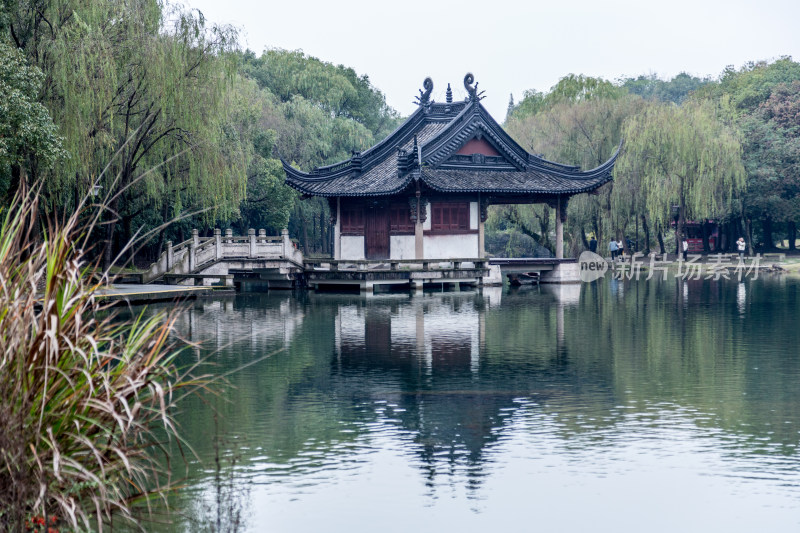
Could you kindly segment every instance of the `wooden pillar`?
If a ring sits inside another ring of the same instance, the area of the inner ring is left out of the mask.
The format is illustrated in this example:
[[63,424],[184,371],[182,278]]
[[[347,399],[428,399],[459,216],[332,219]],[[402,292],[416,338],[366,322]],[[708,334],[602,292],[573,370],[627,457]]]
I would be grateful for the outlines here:
[[341,201],[340,203],[341,198],[337,196],[336,201],[336,207],[334,227],[334,260],[340,260],[341,258]]
[[419,184],[417,184],[416,197],[416,209],[415,232],[415,259],[424,259],[424,245],[423,238],[424,240],[423,225],[423,214],[422,210],[425,208],[421,205],[421,192],[419,188]]
[[481,193],[478,193],[478,257],[482,258],[485,257],[485,229],[484,225],[485,221],[485,207],[481,197]]
[[561,196],[558,196],[556,203],[556,246],[555,255],[557,259],[562,259],[564,256],[563,241],[563,224],[565,217],[565,208],[562,204]]

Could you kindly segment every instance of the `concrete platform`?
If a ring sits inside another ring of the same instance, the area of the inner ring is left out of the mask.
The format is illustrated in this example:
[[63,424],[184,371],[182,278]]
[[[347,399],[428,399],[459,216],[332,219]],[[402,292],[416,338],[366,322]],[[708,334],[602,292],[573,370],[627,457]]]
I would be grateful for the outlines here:
[[477,285],[481,283],[482,277],[489,274],[489,268],[438,268],[423,270],[398,270],[384,269],[362,270],[316,270],[306,271],[306,278],[308,286],[315,289],[342,287],[357,287],[363,291],[372,292],[377,285],[403,285],[420,289],[425,285],[436,284],[468,284]]
[[147,284],[149,285],[129,284],[116,284],[98,290],[95,296],[106,301],[116,301],[132,303],[143,303],[161,301],[169,301],[209,296],[213,295],[232,294],[232,290],[216,290],[211,287]]

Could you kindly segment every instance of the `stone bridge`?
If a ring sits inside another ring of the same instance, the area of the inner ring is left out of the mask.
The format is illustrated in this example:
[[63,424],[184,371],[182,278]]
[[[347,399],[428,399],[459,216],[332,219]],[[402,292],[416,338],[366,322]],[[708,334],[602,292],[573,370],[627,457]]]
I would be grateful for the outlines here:
[[239,275],[266,281],[276,285],[290,284],[303,273],[303,254],[289,237],[288,232],[285,228],[280,236],[267,236],[263,229],[256,234],[255,229],[250,229],[246,237],[232,236],[232,230],[228,229],[223,236],[221,229],[215,229],[213,237],[204,238],[199,236],[198,230],[193,229],[191,238],[177,245],[168,242],[166,250],[141,276],[141,283],[149,283],[160,280],[168,283],[193,284],[200,279],[204,284],[217,283],[232,285],[234,276]]

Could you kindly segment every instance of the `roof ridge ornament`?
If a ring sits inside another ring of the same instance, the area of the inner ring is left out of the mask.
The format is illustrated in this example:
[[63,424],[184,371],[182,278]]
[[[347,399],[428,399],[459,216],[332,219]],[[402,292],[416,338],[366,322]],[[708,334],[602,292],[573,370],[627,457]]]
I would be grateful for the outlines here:
[[416,102],[412,102],[419,106],[426,106],[432,103],[430,96],[432,92],[433,88],[433,82],[431,77],[426,77],[423,83],[424,93],[422,89],[419,90],[421,96],[415,96]]
[[451,104],[453,101],[453,95],[450,83],[448,83],[446,93],[446,103]]
[[473,88],[472,84],[474,81],[474,75],[471,73],[467,73],[464,78],[464,85],[469,95],[469,100],[472,102],[477,102],[484,98],[483,94],[485,91],[478,92],[478,84],[477,82]]

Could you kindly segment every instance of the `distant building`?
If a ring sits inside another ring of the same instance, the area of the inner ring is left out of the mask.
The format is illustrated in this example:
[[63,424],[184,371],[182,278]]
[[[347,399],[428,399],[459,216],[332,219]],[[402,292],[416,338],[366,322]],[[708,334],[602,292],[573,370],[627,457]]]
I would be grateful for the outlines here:
[[556,209],[556,258],[563,258],[563,227],[568,199],[573,195],[593,191],[612,179],[612,172],[619,150],[605,163],[590,171],[581,171],[579,167],[555,163],[529,153],[509,136],[480,103],[481,96],[471,74],[467,74],[463,83],[469,95],[463,102],[453,102],[449,84],[445,104],[430,100],[433,84],[429,77],[424,83],[425,91],[417,98],[419,107],[406,121],[384,140],[364,152],[355,152],[349,160],[303,173],[283,161],[288,185],[309,196],[320,196],[328,199],[335,228],[334,259],[430,259],[484,257],[484,227],[488,205],[546,203]]

